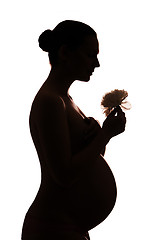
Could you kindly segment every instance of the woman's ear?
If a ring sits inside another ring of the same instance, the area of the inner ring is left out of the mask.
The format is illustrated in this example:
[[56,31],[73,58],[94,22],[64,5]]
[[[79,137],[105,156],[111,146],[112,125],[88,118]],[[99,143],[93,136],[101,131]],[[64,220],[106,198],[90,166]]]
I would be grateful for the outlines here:
[[68,45],[62,45],[59,50],[58,52],[58,56],[59,60],[65,62],[63,61],[68,61],[70,57],[71,53],[71,52],[67,46]]

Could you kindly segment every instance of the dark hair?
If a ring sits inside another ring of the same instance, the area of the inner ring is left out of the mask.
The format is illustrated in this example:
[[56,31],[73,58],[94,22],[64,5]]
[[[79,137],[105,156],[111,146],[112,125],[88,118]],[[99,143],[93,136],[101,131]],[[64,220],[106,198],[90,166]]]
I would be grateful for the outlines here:
[[49,53],[49,59],[52,66],[57,64],[58,58],[58,51],[60,47],[64,44],[68,46],[70,50],[74,50],[75,49],[82,44],[86,36],[92,35],[97,36],[96,32],[89,26],[81,22],[70,20],[65,20],[57,25],[53,30],[46,30],[40,35],[39,40],[38,38],[40,48],[44,51]]

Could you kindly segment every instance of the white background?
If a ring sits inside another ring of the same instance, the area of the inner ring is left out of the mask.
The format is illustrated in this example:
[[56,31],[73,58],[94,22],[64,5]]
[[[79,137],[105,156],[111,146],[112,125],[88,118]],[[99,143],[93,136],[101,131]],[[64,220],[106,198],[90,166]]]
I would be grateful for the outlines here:
[[160,239],[159,225],[160,219],[160,169],[159,165],[160,155],[159,135],[160,131],[159,124],[160,120],[159,107],[160,54],[160,8],[158,0],[108,0],[104,1],[82,0],[78,2],[74,0],[63,1],[45,0],[12,1],[5,0],[1,4],[0,25],[0,59],[1,63],[0,78],[0,107],[1,116],[0,133],[1,142],[0,159],[0,240],[20,240],[21,230],[25,213],[36,195],[40,182],[40,168],[37,155],[29,133],[28,118],[31,104],[36,93],[49,74],[50,68],[47,55],[38,46],[37,40],[42,31],[49,28],[53,29],[61,20],[70,19],[85,22],[95,29],[98,35],[100,46],[99,60],[102,67],[96,70],[89,83],[75,83],[71,88],[70,93],[77,104],[87,116],[95,117],[102,123],[104,119],[100,105],[101,99],[104,93],[116,88],[128,90],[129,95],[128,99],[132,105],[132,109],[126,112],[127,124],[125,133],[111,140],[107,147],[105,157],[115,175],[118,191],[118,198],[114,209],[105,221],[90,232],[91,240],[114,240],[121,239],[125,240]]

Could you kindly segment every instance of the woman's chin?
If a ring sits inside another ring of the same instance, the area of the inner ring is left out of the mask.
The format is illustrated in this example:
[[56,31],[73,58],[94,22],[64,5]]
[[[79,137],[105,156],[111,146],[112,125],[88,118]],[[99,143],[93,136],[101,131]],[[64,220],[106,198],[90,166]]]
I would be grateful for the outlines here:
[[90,76],[88,75],[89,76],[84,76],[78,79],[80,81],[84,82],[88,82],[90,80]]

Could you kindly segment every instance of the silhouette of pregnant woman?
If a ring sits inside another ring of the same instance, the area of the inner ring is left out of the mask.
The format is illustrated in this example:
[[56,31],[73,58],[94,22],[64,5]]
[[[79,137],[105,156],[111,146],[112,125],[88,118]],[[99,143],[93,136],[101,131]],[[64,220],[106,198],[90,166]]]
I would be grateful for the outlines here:
[[67,20],[60,23],[52,30],[47,30],[42,33],[39,38],[39,44],[40,48],[48,53],[51,66],[50,74],[38,92],[33,102],[30,114],[30,129],[33,141],[38,154],[41,167],[41,182],[40,187],[35,199],[26,214],[23,225],[22,234],[22,240],[81,240],[90,239],[88,231],[100,224],[109,214],[113,209],[116,199],[116,184],[112,172],[103,157],[105,149],[105,147],[111,138],[121,133],[125,130],[126,117],[120,107],[115,108],[105,120],[102,127],[91,117],[87,118],[75,104],[69,94],[69,88],[75,80],[88,82],[95,68],[100,66],[97,57],[99,50],[97,36],[96,32],[89,26],[80,22]]

